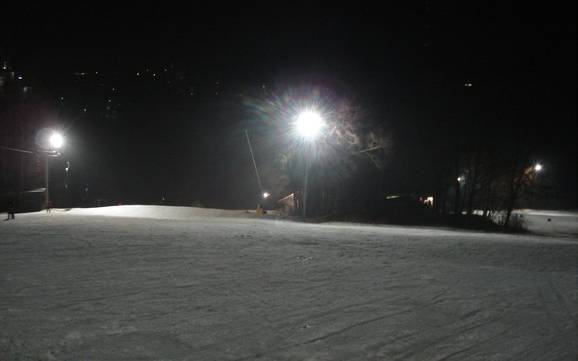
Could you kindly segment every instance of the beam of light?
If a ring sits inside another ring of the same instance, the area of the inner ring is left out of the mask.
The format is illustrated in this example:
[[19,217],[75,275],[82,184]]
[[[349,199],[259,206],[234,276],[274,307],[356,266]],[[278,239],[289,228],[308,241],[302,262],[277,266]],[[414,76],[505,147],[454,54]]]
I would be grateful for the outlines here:
[[317,137],[325,124],[324,120],[318,112],[310,110],[307,110],[300,113],[297,118],[295,124],[297,132],[302,136],[307,139],[313,139]]
[[543,170],[543,166],[541,164],[537,163],[534,167],[534,170],[537,172],[539,172]]
[[49,138],[49,143],[52,149],[58,149],[62,147],[64,143],[64,138],[60,133],[54,132]]

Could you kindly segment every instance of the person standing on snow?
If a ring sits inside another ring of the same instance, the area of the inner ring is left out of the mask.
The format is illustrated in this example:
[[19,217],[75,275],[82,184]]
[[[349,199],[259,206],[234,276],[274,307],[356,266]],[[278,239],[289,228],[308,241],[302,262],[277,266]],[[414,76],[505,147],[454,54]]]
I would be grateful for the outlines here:
[[9,201],[7,211],[7,216],[6,220],[15,219],[15,205],[13,201]]

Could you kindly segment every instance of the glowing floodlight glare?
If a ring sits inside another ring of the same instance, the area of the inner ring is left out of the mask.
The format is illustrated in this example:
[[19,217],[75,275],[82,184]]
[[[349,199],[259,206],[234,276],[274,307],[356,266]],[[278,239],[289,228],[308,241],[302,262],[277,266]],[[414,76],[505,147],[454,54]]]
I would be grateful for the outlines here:
[[305,138],[312,139],[317,136],[324,125],[324,122],[320,114],[314,111],[307,110],[300,113],[295,124],[298,133]]
[[543,167],[541,164],[537,163],[534,167],[534,169],[537,173],[538,172],[542,171]]
[[270,196],[270,193],[266,192],[263,193],[263,198],[266,199]]
[[50,146],[54,149],[58,149],[62,147],[64,143],[64,139],[62,135],[58,133],[55,132],[50,136],[49,141]]

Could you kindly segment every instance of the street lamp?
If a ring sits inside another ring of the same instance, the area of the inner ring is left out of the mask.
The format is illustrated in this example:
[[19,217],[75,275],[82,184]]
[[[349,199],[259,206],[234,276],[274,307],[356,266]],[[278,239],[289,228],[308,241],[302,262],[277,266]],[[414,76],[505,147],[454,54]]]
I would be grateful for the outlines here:
[[[321,133],[321,131],[325,125],[325,122],[322,116],[315,110],[305,110],[298,115],[294,125],[299,135],[308,142],[311,142],[317,138]],[[304,219],[306,216],[307,209],[308,177],[309,169],[311,166],[311,155],[306,154],[305,176],[303,196],[303,202],[302,215]]]
[[64,144],[64,137],[60,133],[56,132],[52,132],[52,134],[48,138],[48,145],[49,147],[46,153],[45,166],[45,207],[48,209],[50,203],[49,182],[49,156],[57,156],[57,150],[61,148]]
[[543,166],[539,163],[538,163],[534,166],[534,170],[537,172],[539,172],[543,170]]
[[49,136],[49,141],[50,149],[54,150],[59,149],[63,146],[64,142],[64,138],[60,133],[54,132]]
[[311,110],[306,110],[299,114],[295,123],[296,129],[299,135],[308,140],[313,140],[319,135],[322,128],[324,127],[325,123],[322,117],[318,112]]

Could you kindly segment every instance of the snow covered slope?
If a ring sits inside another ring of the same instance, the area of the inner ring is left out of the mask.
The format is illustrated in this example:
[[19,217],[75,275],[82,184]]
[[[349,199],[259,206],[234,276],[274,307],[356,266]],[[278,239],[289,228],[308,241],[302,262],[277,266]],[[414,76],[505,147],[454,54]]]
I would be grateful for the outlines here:
[[578,236],[578,212],[559,211],[547,210],[541,210],[524,209],[520,210],[516,210],[514,213],[523,217],[523,227],[533,232],[541,234],[562,235],[569,235]]
[[0,222],[0,360],[40,361],[57,360],[208,360],[314,360],[323,361],[444,360],[505,361],[575,360],[578,309],[576,299],[578,241],[572,237],[564,238],[468,232],[420,227],[364,226],[348,224],[305,224],[247,217],[212,216],[205,209],[184,218],[182,209],[133,208],[133,217],[127,217],[128,206],[106,211],[123,217],[94,216],[105,209],[17,215],[16,221]]
[[186,207],[164,206],[136,205],[124,205],[122,206],[115,206],[95,208],[80,208],[67,211],[71,214],[90,216],[105,216],[122,217],[143,218],[166,219],[189,219],[193,217],[255,217],[255,211],[239,210],[228,210],[204,208]]

